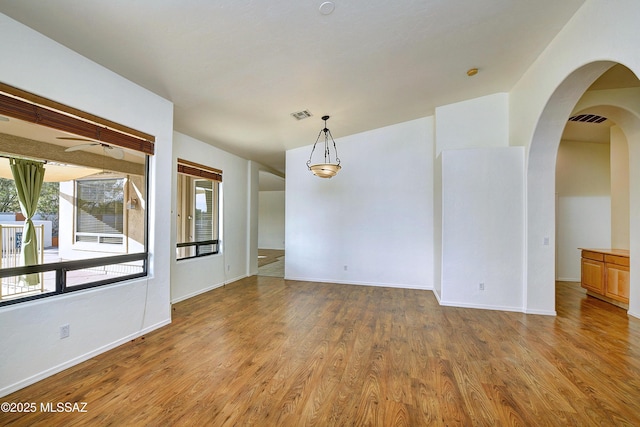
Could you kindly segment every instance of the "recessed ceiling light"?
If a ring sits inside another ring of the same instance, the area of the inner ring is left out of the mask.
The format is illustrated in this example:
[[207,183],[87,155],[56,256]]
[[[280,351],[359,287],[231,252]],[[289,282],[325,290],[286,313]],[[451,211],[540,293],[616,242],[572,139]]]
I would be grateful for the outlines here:
[[332,13],[335,9],[335,5],[334,3],[330,1],[326,1],[321,4],[319,8],[320,13],[324,15],[328,15]]
[[478,72],[479,71],[478,68],[472,68],[467,71],[467,75],[470,77],[475,76]]

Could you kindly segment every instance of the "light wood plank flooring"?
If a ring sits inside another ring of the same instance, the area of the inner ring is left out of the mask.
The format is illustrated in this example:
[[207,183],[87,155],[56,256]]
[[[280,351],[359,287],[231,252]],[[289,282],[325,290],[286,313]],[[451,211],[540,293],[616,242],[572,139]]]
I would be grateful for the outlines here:
[[284,277],[285,265],[284,257],[285,255],[285,250],[267,249],[258,249],[258,270],[257,275],[259,276]]
[[87,402],[86,413],[39,413],[21,415],[0,413],[0,425],[69,425],[303,426],[543,426],[640,425],[640,320],[628,317],[624,310],[586,296],[577,284],[557,283],[558,317],[443,307],[439,306],[431,292],[425,291],[300,282],[253,276],[175,305],[172,324],[1,399],[12,402]]
[[279,261],[282,256],[283,258],[285,254],[285,250],[269,249],[258,249],[258,267],[262,267],[269,264]]

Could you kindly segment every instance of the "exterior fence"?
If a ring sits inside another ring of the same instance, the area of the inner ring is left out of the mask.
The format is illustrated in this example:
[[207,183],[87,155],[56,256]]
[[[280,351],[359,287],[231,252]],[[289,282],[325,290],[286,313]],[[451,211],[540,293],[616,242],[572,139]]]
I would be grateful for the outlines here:
[[[13,225],[0,224],[0,268],[11,268],[21,266],[20,260],[23,226],[19,225]],[[34,293],[41,293],[44,289],[44,273],[38,273],[40,279],[38,285],[30,285],[21,282],[20,276],[4,277],[0,287],[0,299],[12,296]],[[37,235],[38,247],[38,264],[44,263],[44,225],[35,225]]]

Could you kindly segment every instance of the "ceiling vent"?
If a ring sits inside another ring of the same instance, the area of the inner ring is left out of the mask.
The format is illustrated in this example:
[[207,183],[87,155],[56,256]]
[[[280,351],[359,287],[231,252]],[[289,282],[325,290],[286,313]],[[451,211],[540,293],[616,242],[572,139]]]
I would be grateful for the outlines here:
[[302,120],[306,118],[311,117],[312,115],[308,110],[304,110],[302,111],[291,113],[291,116],[298,120]]
[[583,114],[579,115],[573,116],[569,118],[569,121],[579,122],[596,123],[601,123],[607,120],[607,118],[602,116],[595,115],[589,114]]

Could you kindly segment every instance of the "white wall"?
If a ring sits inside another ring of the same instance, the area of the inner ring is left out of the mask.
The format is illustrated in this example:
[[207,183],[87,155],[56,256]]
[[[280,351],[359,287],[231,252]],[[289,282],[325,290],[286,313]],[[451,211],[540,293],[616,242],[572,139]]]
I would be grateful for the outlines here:
[[285,191],[259,191],[259,210],[258,243],[258,247],[262,249],[275,249],[284,250],[285,246]]
[[621,249],[630,249],[630,207],[629,190],[630,186],[629,177],[629,149],[627,140],[625,134],[619,126],[612,126],[610,136],[611,184],[611,247]]
[[[221,240],[222,244],[221,253],[205,257],[176,261],[174,252],[171,259],[172,266],[171,275],[171,302],[177,302],[199,294],[247,276],[248,272],[248,251],[250,223],[249,216],[250,191],[249,172],[250,168],[249,161],[228,153],[210,145],[175,131],[174,136],[174,166],[179,158],[223,170],[222,194],[223,224]],[[175,247],[175,215],[172,215],[171,222],[172,247]],[[176,167],[172,167],[173,173],[172,194],[176,194]],[[171,202],[175,212],[176,201]]]
[[581,281],[581,254],[579,248],[611,248],[611,191],[610,144],[562,140],[559,146],[556,165],[556,190],[557,194],[556,221],[556,255],[557,259],[556,276],[558,280],[569,281]]
[[287,151],[286,163],[286,239],[285,278],[290,279],[431,289],[433,284],[433,118],[423,118],[342,138],[336,140],[343,168],[335,178],[323,179],[313,176],[306,166],[311,146]]
[[[442,292],[442,274],[443,256],[442,252],[443,218],[443,200],[442,177],[442,155],[438,155],[434,161],[434,213],[433,217],[434,237],[433,247],[434,267],[433,289],[435,297],[440,301]],[[434,156],[435,154],[435,145],[434,147]]]
[[562,140],[559,146],[556,164],[556,191],[560,197],[573,196],[609,196],[611,188],[610,165],[610,145],[606,143],[600,143]]
[[[171,103],[130,82],[5,16],[0,14],[0,36],[5,44],[0,60],[1,78],[3,82],[156,136],[156,154],[150,162],[151,196],[149,202],[150,221],[149,226],[150,275],[146,278],[128,281],[112,285],[0,308],[0,395],[7,394],[170,322],[169,278],[170,274],[170,233],[159,224],[170,224],[170,200],[157,190],[171,188],[171,175],[165,172],[172,167],[172,135],[173,107]],[[59,327],[64,324],[70,324],[70,338],[59,339]],[[43,79],[43,66],[47,75]]]
[[[493,309],[522,310],[523,238],[523,176],[523,151],[508,149],[508,126],[509,96],[504,93],[498,93],[436,108],[436,155],[440,154],[435,168],[436,198],[435,212],[441,223],[435,227],[440,232],[435,241],[435,251],[437,259],[435,293],[441,304]],[[479,291],[479,283],[484,283],[485,291]]]
[[436,157],[444,150],[491,147],[508,146],[509,131],[508,127],[509,95],[505,93],[497,93],[482,97],[443,106],[437,107],[435,115],[436,121]]
[[248,183],[250,190],[247,198],[249,206],[248,213],[249,215],[247,243],[248,247],[247,256],[247,275],[249,276],[258,274],[258,238],[259,218],[258,218],[260,174],[264,166],[254,161],[249,161],[247,173],[248,175]]
[[581,248],[609,248],[611,240],[610,226],[611,222],[610,197],[606,196],[567,196],[558,198],[557,207],[557,236],[556,240],[557,248],[557,265],[556,270],[557,280],[579,282],[581,278]]
[[[517,311],[522,310],[523,247],[524,225],[524,149],[516,147],[446,150],[442,154],[442,192],[443,196],[442,253],[442,283],[440,303],[446,305]],[[484,290],[479,289],[482,282]]]

